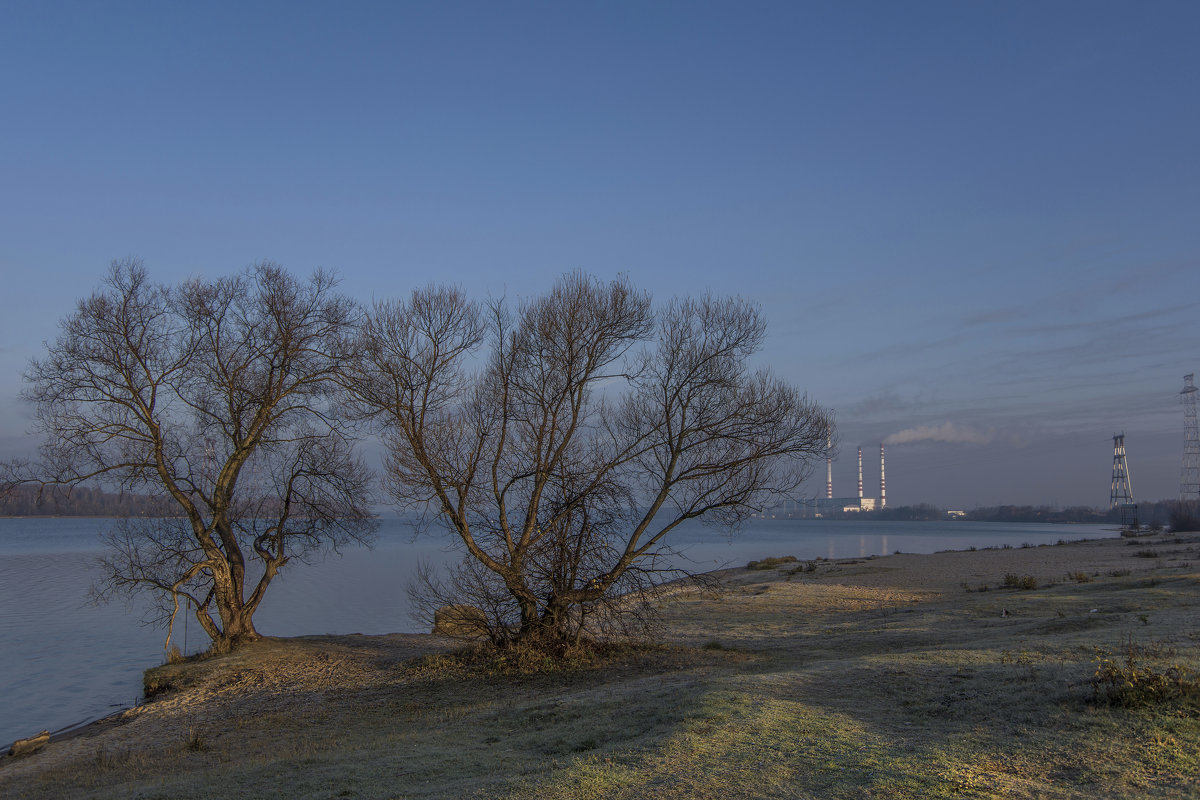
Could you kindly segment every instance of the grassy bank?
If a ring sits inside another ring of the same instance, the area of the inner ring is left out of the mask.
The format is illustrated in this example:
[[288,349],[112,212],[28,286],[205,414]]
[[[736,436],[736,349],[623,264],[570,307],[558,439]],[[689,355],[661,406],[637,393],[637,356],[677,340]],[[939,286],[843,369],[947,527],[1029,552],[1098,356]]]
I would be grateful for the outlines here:
[[147,676],[163,693],[120,720],[88,730],[26,758],[0,760],[0,795],[7,797],[510,797],[514,798],[989,797],[1194,797],[1200,794],[1200,707],[1188,681],[1200,671],[1200,539],[1158,536],[1031,548],[819,562],[784,561],[721,573],[722,592],[683,591],[664,602],[665,644],[617,650],[564,668],[519,673],[498,664],[445,655],[450,643],[427,636],[321,637],[269,641],[222,658],[154,670]]

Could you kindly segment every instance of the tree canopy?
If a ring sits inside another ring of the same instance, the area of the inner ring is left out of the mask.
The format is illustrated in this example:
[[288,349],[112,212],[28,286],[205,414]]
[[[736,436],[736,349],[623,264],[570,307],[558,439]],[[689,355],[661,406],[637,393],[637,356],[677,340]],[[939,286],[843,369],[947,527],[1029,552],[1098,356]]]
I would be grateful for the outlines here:
[[499,646],[520,640],[567,645],[589,630],[620,624],[635,606],[629,595],[652,585],[670,533],[690,519],[731,527],[795,489],[826,450],[833,429],[830,413],[764,369],[749,366],[766,335],[759,309],[742,299],[706,297],[677,299],[656,310],[649,297],[622,278],[606,283],[579,273],[564,276],[548,292],[512,308],[503,301],[479,304],[454,287],[434,286],[413,292],[407,300],[377,303],[368,313],[347,368],[347,383],[360,413],[378,424],[387,444],[386,487],[403,508],[429,513],[457,535],[465,553],[461,568],[446,582],[431,580],[427,589],[470,622],[483,610],[488,634]]
[[61,335],[28,367],[26,397],[35,406],[37,427],[44,436],[41,464],[14,465],[15,479],[70,486],[93,480],[149,497],[156,506],[172,505],[178,517],[154,519],[128,517],[110,536],[111,552],[105,562],[107,591],[148,589],[159,596],[164,617],[173,619],[182,597],[190,601],[198,620],[219,650],[258,637],[252,618],[273,578],[288,562],[319,549],[370,539],[374,524],[369,505],[369,473],[353,454],[352,440],[343,421],[332,412],[339,368],[358,321],[356,304],[335,292],[334,278],[320,271],[304,282],[271,263],[260,264],[239,275],[208,281],[195,279],[170,287],[153,283],[140,262],[114,263],[102,289],[84,299],[61,324]]

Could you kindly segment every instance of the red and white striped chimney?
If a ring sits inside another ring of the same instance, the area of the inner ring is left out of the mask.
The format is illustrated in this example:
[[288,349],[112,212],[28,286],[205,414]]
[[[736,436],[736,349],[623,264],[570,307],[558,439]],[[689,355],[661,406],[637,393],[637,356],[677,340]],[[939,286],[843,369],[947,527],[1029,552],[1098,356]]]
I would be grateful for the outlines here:
[[880,449],[880,509],[886,507],[886,493],[885,470],[885,455],[884,446],[881,442]]
[[858,446],[858,495],[860,502],[860,507],[863,497],[863,482],[862,447]]

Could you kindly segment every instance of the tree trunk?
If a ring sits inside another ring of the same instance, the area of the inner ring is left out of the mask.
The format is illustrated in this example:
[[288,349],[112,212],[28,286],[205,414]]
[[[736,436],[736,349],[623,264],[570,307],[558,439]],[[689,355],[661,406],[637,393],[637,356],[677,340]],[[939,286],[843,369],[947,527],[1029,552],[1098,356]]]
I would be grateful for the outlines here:
[[197,616],[204,615],[200,622],[213,640],[212,650],[219,653],[229,652],[240,645],[262,638],[253,625],[253,615],[255,608],[247,605],[242,598],[242,585],[239,572],[234,571],[230,574],[222,574],[218,571],[213,574],[214,583],[213,590],[219,618],[219,625],[211,618],[206,609],[198,609]]

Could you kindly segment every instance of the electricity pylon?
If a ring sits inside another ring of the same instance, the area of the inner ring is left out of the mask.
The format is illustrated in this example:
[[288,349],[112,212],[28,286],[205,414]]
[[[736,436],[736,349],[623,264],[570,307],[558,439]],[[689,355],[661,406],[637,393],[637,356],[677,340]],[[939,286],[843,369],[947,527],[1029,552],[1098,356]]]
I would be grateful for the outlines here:
[[1185,424],[1184,429],[1184,444],[1181,469],[1180,502],[1200,500],[1200,436],[1197,425],[1196,396],[1197,387],[1193,385],[1194,374],[1184,375],[1185,386],[1180,394],[1184,409]]
[[1124,434],[1113,435],[1114,449],[1113,469],[1110,496],[1110,510],[1119,508],[1121,513],[1121,527],[1137,527],[1137,509],[1133,496],[1129,471],[1124,443]]

